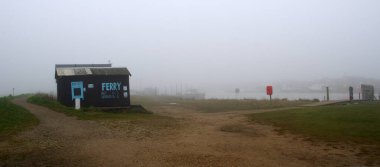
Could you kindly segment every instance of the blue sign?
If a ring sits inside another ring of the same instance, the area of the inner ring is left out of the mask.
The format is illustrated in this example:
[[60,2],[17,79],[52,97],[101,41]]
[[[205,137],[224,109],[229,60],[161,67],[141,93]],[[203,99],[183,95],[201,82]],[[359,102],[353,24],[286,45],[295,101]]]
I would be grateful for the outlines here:
[[101,83],[102,92],[101,93],[101,99],[118,99],[120,95],[119,91],[121,91],[122,87],[122,83],[120,82],[103,82],[105,83]]
[[72,96],[72,100],[76,99],[80,99],[84,100],[83,91],[84,90],[83,87],[83,82],[81,81],[77,81],[79,82],[71,82],[71,88]]

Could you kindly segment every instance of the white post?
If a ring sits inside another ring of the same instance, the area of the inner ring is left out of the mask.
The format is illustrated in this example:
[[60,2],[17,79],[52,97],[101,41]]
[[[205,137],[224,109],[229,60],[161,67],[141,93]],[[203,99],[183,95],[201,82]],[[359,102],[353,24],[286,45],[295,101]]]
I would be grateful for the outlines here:
[[80,109],[80,98],[76,98],[75,101],[75,109],[78,110]]

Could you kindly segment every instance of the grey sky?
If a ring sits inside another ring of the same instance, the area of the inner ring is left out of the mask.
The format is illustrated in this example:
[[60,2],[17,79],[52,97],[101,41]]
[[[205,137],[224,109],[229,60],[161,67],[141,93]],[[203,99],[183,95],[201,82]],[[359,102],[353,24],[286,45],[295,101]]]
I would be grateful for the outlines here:
[[133,75],[131,79],[132,87],[139,87],[173,85],[180,83],[198,86],[206,86],[222,84],[231,84],[236,85],[253,82],[266,82],[284,80],[311,80],[326,77],[359,76],[380,79],[380,0],[265,0],[261,1],[247,0],[139,0],[132,1],[124,0],[117,1],[113,0],[64,0],[60,1],[42,0],[0,0],[0,95],[9,94],[14,86],[19,92],[55,91],[54,64],[71,63],[105,63],[109,60],[116,66],[127,66]]

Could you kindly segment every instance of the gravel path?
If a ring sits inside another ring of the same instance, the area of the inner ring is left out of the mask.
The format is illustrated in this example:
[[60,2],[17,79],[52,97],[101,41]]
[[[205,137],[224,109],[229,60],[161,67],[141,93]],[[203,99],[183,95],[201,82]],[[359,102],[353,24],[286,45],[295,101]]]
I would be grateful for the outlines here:
[[24,165],[29,167],[30,163],[37,166],[50,166],[51,164],[55,166],[75,166],[82,165],[85,160],[90,158],[87,155],[83,154],[81,149],[86,142],[95,138],[113,138],[113,133],[108,129],[96,122],[92,121],[86,121],[78,120],[74,117],[69,117],[65,115],[37,105],[31,104],[26,102],[26,97],[21,97],[23,98],[14,99],[13,102],[18,105],[22,106],[27,109],[39,119],[40,123],[37,127],[30,131],[21,134],[19,138],[27,140],[32,145],[34,150],[31,155],[27,157],[27,163]]
[[119,126],[127,126],[129,122],[101,122],[78,120],[50,110],[46,108],[27,103],[25,98],[17,98],[13,102],[26,108],[40,120],[40,124],[32,130],[22,133],[16,137],[15,141],[22,144],[10,147],[15,150],[7,150],[14,156],[22,153],[24,161],[15,165],[4,163],[3,164],[11,166],[136,166],[242,166],[356,166],[366,164],[356,156],[358,150],[350,146],[343,144],[339,145],[319,142],[310,142],[299,136],[288,134],[278,134],[274,127],[250,123],[243,114],[250,112],[203,113],[174,106],[159,107],[154,109],[155,114],[173,117],[181,123],[177,127],[164,129],[142,129],[146,126],[141,126],[140,130],[151,131],[152,136],[145,136],[138,132],[130,133]]

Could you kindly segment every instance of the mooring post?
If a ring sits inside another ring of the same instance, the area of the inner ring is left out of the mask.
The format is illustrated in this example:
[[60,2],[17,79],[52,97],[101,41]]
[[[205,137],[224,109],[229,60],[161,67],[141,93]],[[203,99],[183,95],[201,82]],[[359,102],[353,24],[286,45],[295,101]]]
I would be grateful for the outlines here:
[[349,88],[349,100],[352,101],[353,99],[353,88],[351,85]]
[[329,87],[326,87],[326,100],[329,101]]

